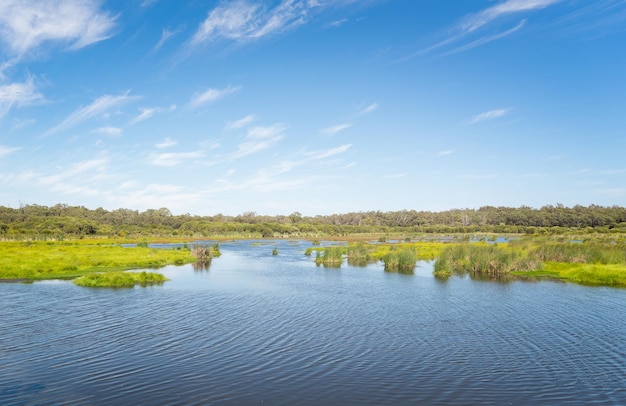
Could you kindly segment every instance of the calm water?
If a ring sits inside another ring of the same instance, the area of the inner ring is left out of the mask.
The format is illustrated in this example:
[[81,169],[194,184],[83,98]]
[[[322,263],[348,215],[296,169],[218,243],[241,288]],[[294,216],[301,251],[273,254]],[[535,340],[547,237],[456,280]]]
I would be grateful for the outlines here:
[[[62,281],[27,284],[0,284],[0,405],[94,405],[316,404],[559,405],[626,405],[626,290],[587,287],[553,282],[512,282],[504,284],[454,277],[443,283],[432,277],[432,263],[420,263],[414,275],[385,273],[380,264],[359,268],[343,265],[341,269],[324,269],[302,254],[310,243],[282,241],[258,246],[248,242],[221,244],[222,256],[214,261],[209,270],[199,271],[190,266],[164,268],[162,272],[172,279],[163,286],[119,290],[82,288]],[[280,255],[270,255],[275,246]]]

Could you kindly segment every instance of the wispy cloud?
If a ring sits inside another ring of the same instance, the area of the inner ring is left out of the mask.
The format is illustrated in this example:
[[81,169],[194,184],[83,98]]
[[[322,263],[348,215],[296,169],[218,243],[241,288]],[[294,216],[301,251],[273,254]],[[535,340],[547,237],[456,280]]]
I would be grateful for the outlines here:
[[0,145],[0,158],[2,158],[11,154],[15,152],[20,150],[22,148],[16,147],[9,147],[2,145]]
[[190,100],[189,105],[194,108],[210,103],[214,102],[226,96],[240,91],[241,87],[239,86],[234,87],[230,85],[223,89],[209,88],[203,92],[194,94]]
[[156,51],[160,49],[168,40],[178,34],[183,30],[179,29],[174,31],[164,28],[163,30],[162,28],[162,34],[159,40],[155,46],[153,47],[152,51]]
[[[396,62],[403,62],[418,56],[426,54],[439,49],[444,49],[451,45],[465,40],[480,31],[481,28],[485,27],[506,16],[512,16],[546,8],[564,0],[506,0],[476,13],[469,14],[453,27],[452,34],[443,40],[438,42],[401,59]],[[526,20],[523,20],[514,27],[499,33],[475,39],[454,49],[441,54],[438,56],[445,56],[469,50],[478,46],[503,38],[520,30],[525,26]]]
[[266,149],[283,139],[283,133],[288,127],[282,123],[277,123],[270,126],[256,126],[248,129],[246,137],[237,147],[237,150],[227,157],[227,161],[238,159],[261,151]]
[[53,175],[43,176],[38,179],[38,183],[49,186],[53,186],[61,184],[65,181],[70,180],[74,180],[75,183],[78,179],[76,178],[84,178],[88,173],[93,171],[102,172],[106,171],[109,160],[106,156],[92,159],[78,162],[69,166],[69,168]]
[[437,152],[436,156],[440,157],[450,155],[454,153],[454,151],[452,150],[444,150]]
[[130,91],[128,91],[123,94],[118,96],[106,95],[102,96],[89,105],[75,111],[66,118],[62,123],[43,134],[44,137],[66,130],[84,121],[102,114],[127,102],[138,99],[138,96],[130,96]]
[[109,38],[115,25],[115,18],[109,14],[100,10],[100,1],[90,0],[1,0],[0,5],[0,40],[5,43],[14,55],[21,56],[45,43],[54,41],[64,43],[71,49],[78,49],[99,41]]
[[525,26],[527,20],[523,20],[512,28],[503,32],[493,35],[480,38],[469,43],[444,53],[440,56],[446,56],[461,52],[463,52],[468,50],[508,36],[516,32]]
[[487,120],[497,119],[506,115],[510,113],[511,109],[507,108],[505,109],[501,109],[491,110],[477,115],[472,118],[467,124],[473,124]]
[[159,143],[155,144],[155,147],[159,149],[164,149],[172,147],[178,144],[178,142],[168,137],[168,138]]
[[152,154],[149,156],[148,163],[155,166],[176,166],[181,164],[186,163],[190,160],[204,157],[204,151],[194,151],[192,152],[168,153],[164,153]]
[[43,96],[36,90],[36,86],[32,77],[25,82],[21,83],[14,83],[6,85],[0,85],[0,118],[6,115],[9,110],[14,107],[18,107],[30,105],[43,101]]
[[208,42],[223,39],[239,41],[248,41],[283,32],[306,21],[307,13],[314,5],[309,2],[301,0],[284,0],[275,7],[268,7],[265,3],[240,0],[221,4],[210,11],[207,17],[190,40],[188,45],[192,47]]
[[328,135],[333,135],[346,129],[350,128],[354,124],[350,123],[344,123],[342,124],[341,124],[325,128],[321,130],[322,133]]
[[563,0],[508,0],[486,9],[478,13],[465,17],[459,26],[460,31],[464,33],[470,33],[491,22],[503,16],[541,9],[542,9],[559,2]]
[[140,114],[133,119],[130,123],[132,125],[148,119],[158,113],[168,112],[176,110],[177,106],[174,104],[169,107],[157,107],[143,108],[139,108]]
[[118,137],[122,135],[123,131],[121,128],[110,126],[106,126],[108,127],[101,127],[96,129],[92,131],[92,133],[102,135],[114,137]]
[[246,127],[256,121],[257,117],[254,115],[248,115],[246,116],[233,122],[228,122],[226,126],[227,130],[233,130],[240,129]]
[[378,105],[377,103],[371,103],[371,104],[364,108],[359,112],[359,115],[366,115],[372,113],[377,110],[379,106]]

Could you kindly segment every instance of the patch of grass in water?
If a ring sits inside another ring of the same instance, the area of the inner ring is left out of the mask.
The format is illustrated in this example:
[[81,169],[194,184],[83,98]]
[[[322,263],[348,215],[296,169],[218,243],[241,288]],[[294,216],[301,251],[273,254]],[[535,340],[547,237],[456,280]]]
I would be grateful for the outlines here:
[[117,271],[113,272],[88,274],[74,279],[74,283],[79,286],[88,287],[126,288],[130,288],[136,286],[136,285],[145,286],[157,284],[161,284],[168,280],[162,274],[149,272],[126,272]]

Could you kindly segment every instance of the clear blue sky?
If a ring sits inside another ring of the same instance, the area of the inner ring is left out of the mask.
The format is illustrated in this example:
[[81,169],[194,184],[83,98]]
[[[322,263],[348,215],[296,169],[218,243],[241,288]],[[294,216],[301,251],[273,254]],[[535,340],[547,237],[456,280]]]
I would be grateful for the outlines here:
[[287,214],[297,211],[307,215],[376,210],[441,210],[491,205],[540,207],[547,204],[626,206],[626,2],[622,0],[235,0],[212,1],[138,0],[1,0],[0,5],[0,205],[17,207],[21,204],[53,205],[63,203],[91,208],[169,209],[176,214]]

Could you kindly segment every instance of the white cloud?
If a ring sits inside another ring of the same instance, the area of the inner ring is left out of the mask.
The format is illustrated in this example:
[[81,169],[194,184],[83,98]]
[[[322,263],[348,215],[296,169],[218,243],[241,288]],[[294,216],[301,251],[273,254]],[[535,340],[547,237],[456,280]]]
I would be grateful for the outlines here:
[[97,99],[91,104],[75,111],[69,116],[59,125],[47,131],[43,136],[48,136],[55,133],[66,130],[84,121],[102,114],[109,110],[132,100],[138,99],[138,96],[129,96],[130,91],[118,96],[106,95]]
[[490,120],[502,117],[508,114],[512,110],[507,108],[508,109],[498,109],[485,112],[477,115],[470,120],[467,124],[472,124],[487,120]]
[[454,153],[454,151],[452,150],[444,150],[437,152],[437,154],[436,154],[438,157],[450,155]]
[[325,128],[321,130],[322,133],[328,135],[333,135],[339,132],[349,128],[354,124],[350,123],[343,123],[345,124],[341,124]]
[[193,152],[169,153],[151,154],[148,160],[148,163],[155,166],[176,166],[186,162],[192,159],[201,158],[205,155],[203,151],[195,151]]
[[210,88],[205,91],[201,93],[197,93],[190,99],[189,105],[194,108],[198,107],[205,104],[214,102],[228,95],[238,92],[242,88],[238,86],[234,87],[230,86],[223,89]]
[[[406,57],[400,59],[398,62],[403,62],[418,56],[463,40],[468,36],[480,31],[479,29],[500,18],[506,16],[542,9],[562,1],[563,0],[506,0],[477,13],[469,14],[459,23],[453,28],[454,34],[447,38],[424,49],[418,51]],[[523,20],[514,27],[506,31],[500,33],[477,39],[469,43],[442,54],[439,56],[445,56],[468,50],[473,48],[505,37],[523,28],[525,24],[525,20]]]
[[281,123],[277,123],[270,126],[256,126],[249,129],[247,133],[247,139],[261,139],[274,137],[279,134],[283,132],[288,128],[285,124]]
[[376,103],[372,103],[360,111],[359,115],[364,115],[369,114],[377,110],[378,108],[378,104]]
[[227,130],[234,130],[238,129],[243,128],[254,122],[256,120],[256,116],[254,115],[248,115],[246,116],[233,122],[228,122],[226,126]]
[[117,127],[108,126],[106,127],[101,127],[96,129],[92,131],[92,133],[109,136],[114,137],[118,137],[122,135],[123,131],[122,129]]
[[207,17],[190,40],[189,45],[194,46],[219,39],[227,39],[239,41],[247,41],[282,32],[305,22],[308,10],[316,6],[301,0],[284,0],[277,6],[269,8],[261,3],[254,3],[244,0],[232,1],[234,2],[223,3],[210,11]]
[[178,142],[168,137],[163,141],[161,143],[157,143],[155,146],[156,148],[161,149],[169,148],[178,144]]
[[231,161],[249,155],[256,153],[268,148],[283,139],[282,133],[288,128],[284,123],[277,123],[270,126],[256,126],[248,129],[246,137],[244,141],[238,145],[236,151],[227,156],[227,161]]
[[465,51],[490,42],[503,38],[516,32],[525,26],[527,20],[523,20],[512,28],[503,32],[490,36],[480,38],[476,40],[459,47],[444,53],[440,56],[446,56]]
[[102,172],[106,170],[106,166],[110,160],[106,157],[102,157],[84,161],[82,161],[72,165],[66,170],[53,175],[44,176],[38,179],[38,183],[51,186],[61,183],[65,180],[73,178],[82,177],[89,171],[95,171]]
[[100,10],[100,2],[92,0],[1,0],[0,5],[0,41],[4,42],[9,50],[15,55],[22,56],[48,42],[55,41],[65,43],[71,49],[78,49],[99,41],[109,38],[115,25],[115,18]]
[[166,42],[175,35],[181,32],[183,30],[179,29],[174,31],[170,31],[170,30],[166,28],[162,29],[162,34],[159,40],[155,46],[153,47],[152,51],[155,51],[161,48],[165,43]]
[[468,33],[472,32],[485,25],[503,16],[517,13],[545,8],[563,0],[508,0],[488,8],[479,13],[470,15],[465,18],[459,27],[462,32]]
[[6,85],[0,85],[0,118],[7,114],[10,109],[16,106],[19,107],[33,104],[43,100],[43,96],[36,91],[36,87],[32,77],[23,83],[14,83]]
[[177,106],[174,104],[167,108],[163,107],[139,108],[140,114],[133,119],[130,123],[132,125],[148,119],[158,113],[168,112],[176,110]]
[[1,145],[0,146],[0,158],[2,158],[11,154],[21,149],[22,148],[16,147],[9,147]]

